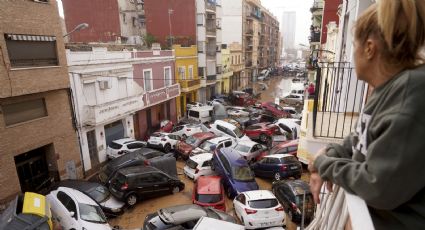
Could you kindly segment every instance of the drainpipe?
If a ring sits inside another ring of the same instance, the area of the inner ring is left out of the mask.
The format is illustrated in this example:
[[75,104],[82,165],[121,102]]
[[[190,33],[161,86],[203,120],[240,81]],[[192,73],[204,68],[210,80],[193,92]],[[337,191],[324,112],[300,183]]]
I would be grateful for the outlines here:
[[[86,173],[84,161],[83,153],[81,145],[81,136],[79,124],[77,119],[77,115],[75,111],[76,109],[74,101],[74,96],[72,92],[72,88],[68,88],[68,97],[70,102],[70,106],[72,118],[73,126],[76,131],[77,136],[78,140],[78,145],[79,147],[81,160],[83,172],[83,178],[86,178]],[[72,72],[71,75],[72,76],[71,80],[74,87],[75,88],[74,74]]]

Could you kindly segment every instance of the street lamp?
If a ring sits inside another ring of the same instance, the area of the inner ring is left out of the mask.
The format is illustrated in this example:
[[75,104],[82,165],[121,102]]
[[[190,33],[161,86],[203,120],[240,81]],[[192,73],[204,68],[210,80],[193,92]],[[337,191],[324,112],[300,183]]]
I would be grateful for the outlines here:
[[77,25],[73,30],[68,33],[62,36],[65,37],[66,37],[75,32],[78,31],[85,29],[89,27],[89,24],[85,23],[80,23],[82,24]]

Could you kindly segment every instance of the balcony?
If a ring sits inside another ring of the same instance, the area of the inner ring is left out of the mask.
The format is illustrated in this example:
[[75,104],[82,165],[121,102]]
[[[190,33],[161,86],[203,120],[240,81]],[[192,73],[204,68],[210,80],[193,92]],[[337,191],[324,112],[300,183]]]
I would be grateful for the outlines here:
[[319,42],[320,42],[321,36],[321,32],[320,30],[318,31],[312,31],[311,34],[310,39],[310,43]]
[[209,37],[215,37],[216,35],[216,31],[217,27],[216,27],[215,23],[208,23],[207,21],[206,30],[206,35]]
[[249,61],[245,63],[245,67],[252,67],[252,61]]
[[312,13],[318,10],[323,10],[324,3],[322,2],[324,1],[319,0],[315,0],[312,7],[311,6],[310,10]]
[[208,75],[206,80],[206,84],[208,85],[215,84],[217,80],[217,76],[215,75]]
[[92,126],[96,126],[97,124],[104,123],[114,120],[120,117],[124,114],[130,114],[135,112],[144,108],[144,95],[137,95],[129,97],[102,104],[94,105],[88,105],[84,107],[83,122],[82,120],[83,125]]
[[215,1],[211,0],[207,0],[206,3],[205,8],[206,6],[206,11],[211,12],[216,12],[216,5]]
[[216,59],[216,50],[215,49],[213,50],[208,49],[206,53],[207,55],[207,59]]
[[253,29],[247,29],[245,33],[247,37],[248,36],[253,36]]
[[181,87],[181,91],[183,92],[187,92],[201,88],[200,87],[200,79],[195,79],[191,80],[179,80],[180,85]]

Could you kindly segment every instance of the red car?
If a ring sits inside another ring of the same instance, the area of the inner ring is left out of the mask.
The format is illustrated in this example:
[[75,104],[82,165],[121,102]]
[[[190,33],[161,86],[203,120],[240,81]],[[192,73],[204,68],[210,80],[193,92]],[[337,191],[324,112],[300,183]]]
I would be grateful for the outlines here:
[[225,213],[226,209],[224,195],[224,189],[221,183],[221,176],[200,176],[195,183],[193,191],[192,198],[193,203],[201,206],[208,207],[212,207],[218,210],[224,211]]
[[257,161],[261,160],[264,156],[268,155],[279,154],[290,154],[296,157],[297,157],[298,143],[298,139],[294,140],[292,140],[280,143],[274,146],[268,151],[262,152],[256,159]]
[[253,140],[259,140],[264,143],[266,143],[271,140],[272,136],[275,135],[281,135],[279,127],[274,124],[270,123],[258,123],[250,126],[246,127],[244,132],[247,136]]
[[186,140],[178,142],[175,149],[180,156],[184,159],[188,159],[191,152],[205,141],[213,138],[216,137],[214,133],[210,132],[199,132],[201,133],[196,133],[191,136],[189,136]]
[[288,112],[284,110],[281,106],[276,104],[272,102],[264,102],[262,103],[261,104],[261,108],[265,110],[267,112],[271,114],[276,117],[281,118],[290,118],[291,116]]
[[158,132],[164,132],[169,133],[173,129],[174,125],[172,121],[168,120],[162,120],[160,124],[160,128]]

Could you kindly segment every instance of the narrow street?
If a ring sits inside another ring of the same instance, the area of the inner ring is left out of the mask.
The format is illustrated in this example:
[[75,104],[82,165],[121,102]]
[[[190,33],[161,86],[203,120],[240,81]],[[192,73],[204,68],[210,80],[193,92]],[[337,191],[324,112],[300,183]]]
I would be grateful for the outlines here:
[[[177,163],[177,168],[180,181],[181,179],[185,184],[185,190],[180,193],[142,201],[133,208],[128,210],[121,216],[108,220],[112,227],[117,225],[124,229],[141,229],[144,219],[147,214],[155,212],[161,208],[182,204],[188,204],[192,203],[193,181],[183,175],[183,168],[185,164],[180,158]],[[261,100],[262,102],[269,101],[274,101],[275,95],[281,95],[290,91],[290,88],[292,83],[291,78],[276,77],[264,82],[269,86],[269,90],[262,91]],[[262,179],[257,177],[256,180],[262,190],[263,189],[270,190],[272,182],[271,180]],[[231,200],[226,197],[226,209],[227,213],[234,215],[233,205]],[[297,225],[287,222],[286,230],[295,230]],[[301,179],[308,182],[308,173],[304,172]]]

